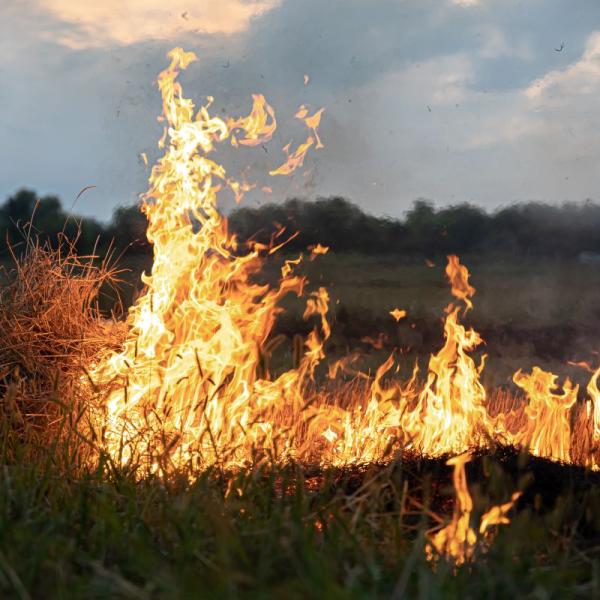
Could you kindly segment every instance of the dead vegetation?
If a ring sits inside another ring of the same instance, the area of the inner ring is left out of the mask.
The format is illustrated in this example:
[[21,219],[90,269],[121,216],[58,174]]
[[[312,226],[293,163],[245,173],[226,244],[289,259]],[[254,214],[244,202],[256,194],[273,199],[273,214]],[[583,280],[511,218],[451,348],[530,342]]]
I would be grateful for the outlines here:
[[100,295],[118,283],[119,273],[110,257],[101,260],[95,256],[77,256],[73,242],[63,236],[56,248],[28,235],[18,252],[11,248],[12,266],[3,269],[4,284],[0,290],[0,330],[2,337],[0,348],[0,394],[3,411],[10,416],[10,421],[16,429],[35,433],[43,438],[56,430],[62,415],[77,419],[82,417],[89,395],[85,369],[100,352],[119,344],[124,332],[124,324],[103,315],[99,308]]

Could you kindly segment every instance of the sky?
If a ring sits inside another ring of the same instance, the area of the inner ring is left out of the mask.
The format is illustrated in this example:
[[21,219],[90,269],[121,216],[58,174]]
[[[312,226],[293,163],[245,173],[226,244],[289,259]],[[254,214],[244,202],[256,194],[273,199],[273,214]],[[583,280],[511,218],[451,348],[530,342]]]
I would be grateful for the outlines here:
[[[66,207],[88,216],[108,220],[116,206],[133,203],[146,188],[149,171],[140,154],[156,160],[161,127],[156,118],[161,111],[156,76],[167,64],[166,52],[177,45],[196,52],[199,59],[181,77],[185,95],[200,104],[213,95],[213,111],[238,117],[249,113],[252,93],[263,93],[277,113],[278,130],[268,147],[223,151],[221,157],[233,176],[243,171],[258,187],[241,201],[251,206],[287,198],[343,195],[373,214],[399,217],[421,196],[440,206],[467,201],[491,209],[518,201],[535,200],[554,203],[600,199],[600,1],[584,0],[168,0],[0,0],[0,200],[22,187],[60,196]],[[269,178],[268,171],[283,161],[282,146],[306,137],[293,117],[300,104],[325,109],[320,132],[325,147],[309,155],[302,170],[287,178]],[[265,185],[274,189],[270,195],[260,190]],[[94,185],[75,202],[79,191]],[[225,198],[222,205],[227,211],[232,200]]]

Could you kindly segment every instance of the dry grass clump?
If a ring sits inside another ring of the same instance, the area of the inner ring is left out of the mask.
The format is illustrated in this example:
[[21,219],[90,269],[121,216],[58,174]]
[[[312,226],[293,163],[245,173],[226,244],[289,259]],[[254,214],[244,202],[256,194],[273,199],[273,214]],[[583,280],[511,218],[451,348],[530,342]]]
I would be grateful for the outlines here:
[[118,273],[108,260],[99,261],[95,256],[78,257],[73,243],[61,237],[57,248],[28,237],[24,251],[19,255],[12,251],[12,266],[4,269],[4,284],[0,290],[0,396],[3,410],[20,431],[33,429],[39,432],[48,432],[61,421],[61,415],[81,418],[90,394],[85,375],[85,369],[99,352],[117,344],[123,339],[124,325],[102,316],[98,303],[102,291],[117,282]]

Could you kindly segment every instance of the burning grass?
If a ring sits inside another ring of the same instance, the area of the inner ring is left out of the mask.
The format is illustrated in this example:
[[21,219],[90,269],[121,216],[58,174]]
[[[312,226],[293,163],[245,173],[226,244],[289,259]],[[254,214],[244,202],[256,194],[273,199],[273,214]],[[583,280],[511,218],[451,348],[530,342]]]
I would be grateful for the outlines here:
[[[600,565],[599,476],[582,467],[562,465],[497,447],[476,455],[466,466],[466,483],[471,505],[467,515],[456,501],[451,468],[445,464],[446,457],[426,458],[414,451],[397,454],[393,447],[370,464],[331,467],[317,464],[326,439],[315,445],[315,465],[273,462],[260,453],[242,469],[227,470],[221,460],[190,477],[187,467],[166,478],[151,474],[141,481],[130,463],[115,461],[98,439],[86,438],[90,415],[78,409],[96,397],[83,368],[123,338],[123,327],[102,317],[96,305],[102,286],[115,280],[115,271],[65,252],[33,244],[16,263],[2,296],[1,319],[13,327],[5,348],[4,417],[0,423],[0,511],[5,517],[0,526],[0,592],[18,597],[112,595],[131,598],[190,597],[202,589],[206,596],[279,594],[287,597],[321,595],[344,597],[425,595],[464,596],[555,593],[564,595],[600,593],[595,571]],[[494,538],[481,537],[465,547],[468,564],[456,567],[456,549],[446,559],[444,543],[432,569],[432,537],[462,516],[462,526],[476,531],[483,515],[504,504],[520,491],[510,526],[493,527]],[[368,394],[373,382],[360,377],[343,385],[333,381],[321,389],[342,408],[354,405]],[[489,415],[519,413],[527,399],[500,392],[489,396]],[[306,389],[308,399],[320,389],[315,385]]]
[[[275,128],[274,112],[261,95],[254,95],[248,118],[222,120],[183,96],[177,77],[196,57],[177,48],[169,53],[171,64],[159,76],[166,127],[160,146],[166,151],[153,170],[144,204],[155,262],[143,280],[146,288],[130,309],[125,324],[101,317],[97,295],[116,275],[107,265],[32,243],[18,261],[0,300],[0,321],[7,335],[0,363],[3,368],[5,486],[10,486],[10,468],[36,484],[32,503],[53,502],[56,512],[73,511],[78,530],[65,523],[60,532],[74,532],[83,551],[79,564],[86,577],[103,581],[113,592],[129,596],[186,594],[198,575],[177,568],[155,579],[165,558],[201,568],[211,592],[262,591],[289,576],[287,594],[318,590],[335,596],[342,592],[402,595],[411,591],[459,592],[463,574],[485,570],[487,552],[505,565],[512,561],[533,580],[551,552],[555,558],[565,534],[550,530],[532,555],[530,538],[518,540],[500,529],[528,486],[525,478],[505,487],[503,474],[488,459],[480,459],[486,491],[470,486],[467,474],[473,453],[502,445],[527,449],[554,468],[598,467],[597,451],[600,439],[600,370],[592,370],[583,404],[577,386],[539,368],[513,375],[523,398],[490,393],[480,380],[485,364],[480,333],[462,323],[476,294],[467,270],[456,256],[449,256],[445,273],[454,299],[445,307],[442,345],[422,371],[415,367],[408,380],[397,376],[400,367],[392,353],[373,374],[354,371],[351,355],[329,366],[330,386],[320,386],[317,370],[325,365],[325,345],[331,334],[328,292],[323,286],[305,293],[306,281],[294,272],[303,257],[285,260],[274,287],[257,280],[266,259],[284,244],[282,229],[268,246],[255,243],[243,251],[217,208],[217,194],[226,186],[239,198],[249,185],[235,181],[209,156],[220,142],[253,146],[269,142]],[[269,358],[278,345],[272,335],[282,298],[291,292],[307,300],[303,316],[314,323],[304,341],[294,340],[294,365],[281,373],[270,373]],[[309,128],[308,136],[271,175],[286,174],[300,167],[308,149],[323,147],[316,130],[323,112],[301,107],[295,116]],[[557,527],[569,522],[571,541],[583,522],[595,531],[595,486],[576,498],[580,505],[557,516]],[[538,527],[554,509],[534,500],[535,517],[525,508],[516,514],[517,527]],[[7,584],[23,597],[27,589],[9,557],[0,554]],[[440,481],[410,474],[416,463],[437,472],[449,455]],[[454,499],[439,490],[452,466]],[[574,581],[586,592],[597,588],[587,573]],[[509,554],[497,556],[503,535],[511,540]],[[468,589],[476,596],[490,585],[482,581]],[[513,583],[491,580],[508,594]],[[398,306],[390,313],[398,320],[407,316]],[[338,376],[350,368],[355,373],[350,380]],[[318,469],[307,486],[306,472]],[[27,580],[38,586],[36,572]],[[327,252],[322,246],[309,257]],[[426,573],[419,565],[432,561]],[[595,550],[585,558],[595,562]]]

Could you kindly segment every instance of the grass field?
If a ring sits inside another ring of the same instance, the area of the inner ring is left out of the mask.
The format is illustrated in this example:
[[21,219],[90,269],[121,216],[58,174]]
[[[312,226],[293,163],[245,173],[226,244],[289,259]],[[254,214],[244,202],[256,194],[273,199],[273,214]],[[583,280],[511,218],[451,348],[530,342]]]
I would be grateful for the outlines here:
[[[477,291],[473,299],[474,308],[463,320],[481,333],[485,343],[481,350],[489,355],[488,367],[484,372],[484,382],[490,387],[508,384],[513,373],[519,368],[527,370],[536,364],[561,375],[585,381],[587,374],[567,365],[568,362],[594,361],[600,332],[600,311],[595,300],[600,281],[600,265],[532,258],[514,261],[466,256],[460,259],[471,271],[471,282]],[[365,364],[374,367],[395,348],[401,349],[405,357],[403,361],[408,371],[417,357],[424,360],[441,346],[444,309],[452,299],[444,271],[446,264],[445,256],[430,267],[423,261],[404,261],[396,257],[327,254],[304,264],[299,271],[309,279],[309,288],[325,285],[330,292],[333,333],[328,348],[330,355],[337,356],[358,349],[370,355]],[[301,319],[303,303],[290,300],[285,307],[289,310],[280,317],[278,328],[289,336],[308,329]],[[407,311],[407,317],[398,323],[388,313],[396,307]],[[382,348],[376,351],[366,338],[380,339]],[[273,265],[272,278],[277,272]]]
[[[242,596],[257,598],[482,598],[550,598],[595,597],[600,591],[600,496],[598,487],[573,492],[565,476],[559,493],[555,489],[546,503],[533,493],[534,501],[522,506],[509,525],[501,528],[488,553],[457,569],[441,560],[434,566],[426,561],[423,548],[426,529],[435,523],[428,511],[432,503],[444,508],[444,498],[449,499],[448,470],[439,463],[422,465],[395,463],[386,467],[376,466],[359,473],[326,472],[310,476],[301,467],[252,468],[230,477],[217,472],[203,473],[195,483],[150,481],[138,483],[124,473],[92,473],[82,478],[71,478],[49,458],[16,462],[12,447],[11,463],[0,470],[0,592],[4,598],[234,598]],[[497,462],[489,459],[474,467],[487,474],[470,487],[477,507],[489,506],[490,498],[505,498],[508,487],[533,485],[526,465],[520,477],[504,475]],[[544,489],[543,470],[536,485]],[[4,453],[12,443],[3,438]]]
[[[502,452],[476,460],[467,468],[476,517],[492,505],[505,501],[516,488],[525,492],[509,525],[502,527],[486,553],[478,552],[474,561],[456,569],[442,559],[434,566],[424,558],[425,533],[452,513],[451,469],[437,461],[398,456],[391,464],[346,470],[318,470],[306,465],[252,465],[237,474],[214,469],[200,474],[193,483],[183,479],[138,481],[106,459],[98,468],[81,476],[79,454],[63,439],[53,444],[33,429],[13,426],[19,417],[5,397],[0,422],[0,596],[10,598],[239,598],[407,598],[550,598],[597,597],[600,593],[600,483],[581,469],[556,466],[522,456],[504,460]],[[576,375],[577,368],[563,366],[567,360],[593,360],[600,318],[594,302],[600,271],[592,265],[526,261],[518,263],[468,261],[477,292],[470,322],[484,333],[490,355],[488,384],[507,383],[512,370],[543,363]],[[374,364],[396,346],[407,348],[406,364],[440,347],[443,309],[450,299],[441,261],[436,267],[372,257],[325,255],[305,268],[311,284],[330,287],[334,316],[333,357],[356,347],[366,352],[365,364]],[[290,336],[304,328],[297,305],[290,303],[277,328]],[[396,307],[408,310],[408,318],[397,325],[387,312]],[[361,339],[387,335],[380,351]],[[132,264],[131,281],[135,281],[140,264]]]

